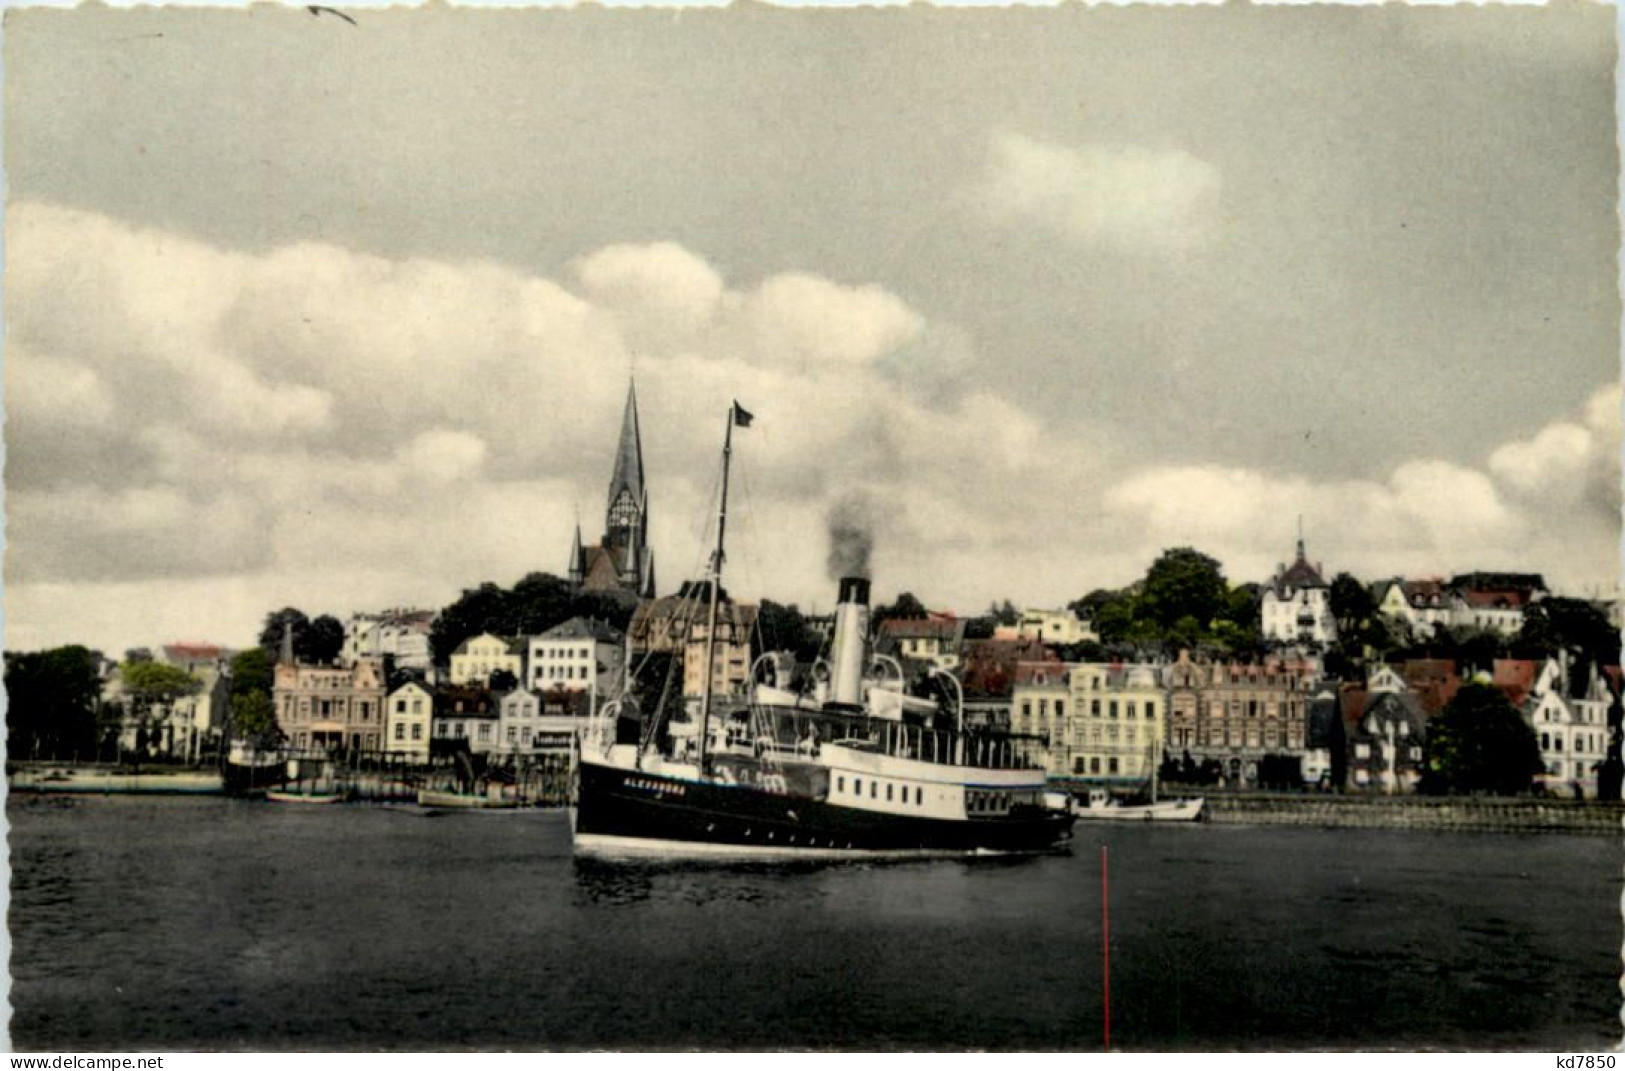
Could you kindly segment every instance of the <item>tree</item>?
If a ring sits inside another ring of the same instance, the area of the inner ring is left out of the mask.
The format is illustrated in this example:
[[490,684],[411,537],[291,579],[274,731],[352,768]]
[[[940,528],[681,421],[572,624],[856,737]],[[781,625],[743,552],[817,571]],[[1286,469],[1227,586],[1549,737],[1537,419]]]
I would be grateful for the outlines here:
[[512,692],[520,686],[517,676],[511,671],[506,669],[496,669],[489,674],[487,685],[492,692],[505,693]]
[[1604,610],[1593,602],[1558,596],[1553,596],[1527,606],[1518,640],[1520,646],[1534,648],[1540,656],[1550,656],[1564,649],[1580,653],[1584,659],[1598,665],[1614,665],[1620,662],[1620,637]]
[[243,650],[234,655],[229,663],[230,693],[232,697],[255,693],[262,694],[269,698],[273,682],[272,662],[263,647],[251,647]]
[[93,753],[97,742],[97,710],[101,686],[98,655],[76,644],[40,652],[6,655],[4,677],[8,700],[8,753],[15,758],[46,756],[57,758]]
[[1432,794],[1484,792],[1507,795],[1528,791],[1534,775],[1542,769],[1535,733],[1501,691],[1491,685],[1475,682],[1464,685],[1442,712],[1428,724],[1421,790]]
[[1230,591],[1217,560],[1188,547],[1165,550],[1148,570],[1142,590],[1149,618],[1165,630],[1188,615],[1205,628],[1228,606]]
[[259,644],[273,664],[280,660],[284,641],[284,633],[291,633],[295,658],[302,657],[300,638],[308,628],[310,619],[301,611],[292,607],[286,607],[280,610],[269,613],[259,636]]
[[1008,598],[999,603],[991,604],[988,613],[999,626],[1012,626],[1017,624],[1020,619],[1019,613]]
[[281,735],[275,720],[271,697],[264,692],[250,691],[231,695],[229,705],[231,720],[231,735],[236,739],[249,741],[258,746],[270,746]]
[[195,693],[200,687],[200,683],[183,669],[158,662],[126,662],[121,665],[120,672],[125,695],[129,698],[131,712],[137,723],[137,754],[143,753],[149,743],[158,739],[154,718],[181,697]]
[[1367,587],[1347,572],[1337,573],[1331,582],[1329,595],[1331,610],[1340,635],[1357,636],[1377,613],[1376,603]]
[[[343,648],[345,633],[343,624],[333,616],[324,614],[309,622],[301,655],[310,662],[323,664],[332,663],[338,660]],[[296,638],[296,651],[300,646]]]
[[899,594],[893,603],[876,607],[871,616],[872,621],[877,627],[880,621],[891,619],[922,619],[928,617],[929,611],[911,591]]
[[764,651],[791,651],[799,661],[811,661],[818,656],[821,646],[821,639],[807,624],[803,616],[794,604],[786,606],[764,599],[759,606],[756,625],[760,648]]

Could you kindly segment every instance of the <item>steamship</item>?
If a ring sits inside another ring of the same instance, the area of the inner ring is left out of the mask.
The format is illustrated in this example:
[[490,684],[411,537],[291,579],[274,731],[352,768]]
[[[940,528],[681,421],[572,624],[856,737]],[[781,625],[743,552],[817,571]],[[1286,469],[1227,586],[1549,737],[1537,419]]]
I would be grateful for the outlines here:
[[[733,428],[750,420],[736,404],[730,411],[724,445],[717,543],[705,583],[690,585],[678,625],[681,652],[667,672],[678,669],[703,620],[703,693],[696,702],[671,702],[671,676],[652,701],[633,688],[608,704],[580,740],[572,823],[575,851],[580,855],[621,856],[653,855],[812,858],[1028,853],[1055,850],[1070,837],[1073,815],[1047,806],[1038,739],[966,727],[958,680],[944,670],[933,671],[957,702],[948,710],[937,700],[908,695],[898,663],[873,653],[868,643],[870,580],[858,575],[840,579],[834,633],[818,679],[807,693],[789,688],[782,659],[759,658],[742,697],[728,701],[712,696]],[[772,684],[755,679],[764,662],[776,670]]]

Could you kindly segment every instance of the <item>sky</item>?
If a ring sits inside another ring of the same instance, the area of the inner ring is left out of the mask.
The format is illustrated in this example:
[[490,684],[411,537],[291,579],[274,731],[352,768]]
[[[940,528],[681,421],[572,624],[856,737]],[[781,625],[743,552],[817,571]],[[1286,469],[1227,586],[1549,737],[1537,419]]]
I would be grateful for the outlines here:
[[735,397],[757,417],[735,440],[728,583],[739,596],[829,607],[827,518],[855,503],[873,519],[876,596],[910,590],[931,606],[976,613],[994,599],[1047,607],[1136,579],[1164,547],[1192,545],[1219,559],[1231,581],[1264,581],[1293,551],[1300,515],[1311,559],[1366,579],[1517,568],[1576,594],[1616,587],[1619,570],[1619,323],[1612,11],[1580,4],[1544,8],[1064,8],[1013,10],[364,10],[350,22],[298,8],[9,10],[5,20],[5,646],[14,651],[76,641],[111,652],[183,639],[248,644],[268,611],[291,604],[313,614],[448,604],[465,587],[565,569],[573,526],[598,536],[626,386],[636,378],[661,588],[702,570],[727,409]]

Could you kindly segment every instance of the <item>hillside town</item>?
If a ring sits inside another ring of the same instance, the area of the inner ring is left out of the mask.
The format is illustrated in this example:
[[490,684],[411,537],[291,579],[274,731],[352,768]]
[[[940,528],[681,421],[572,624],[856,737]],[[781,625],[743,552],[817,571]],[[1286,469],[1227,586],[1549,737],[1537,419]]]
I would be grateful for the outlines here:
[[[1301,523],[1294,552],[1267,580],[1230,586],[1217,562],[1189,547],[1164,550],[1140,582],[1049,607],[996,606],[977,616],[932,609],[907,592],[874,612],[876,663],[903,680],[907,693],[948,706],[950,688],[969,723],[1025,734],[1053,780],[1074,789],[1134,793],[1152,779],[1220,788],[1394,794],[1447,790],[1529,792],[1585,799],[1619,799],[1621,720],[1618,600],[1562,597],[1539,574],[1494,572],[1359,580],[1310,558]],[[535,572],[508,589],[484,583],[444,609],[392,608],[310,618],[292,607],[269,613],[258,646],[235,650],[214,643],[176,642],[127,652],[121,661],[75,647],[6,655],[12,760],[209,765],[235,744],[410,769],[460,762],[489,767],[572,753],[573,741],[651,655],[675,661],[683,697],[692,708],[706,688],[707,620],[692,611],[707,593],[694,581],[658,594],[635,386],[627,394],[599,541],[585,544],[578,526],[559,575]],[[805,694],[821,688],[833,620],[768,601],[748,603],[721,591],[710,695],[743,704],[759,682]],[[1451,770],[1452,757],[1475,751],[1511,769],[1510,777]],[[1523,742],[1490,747],[1498,714]]]

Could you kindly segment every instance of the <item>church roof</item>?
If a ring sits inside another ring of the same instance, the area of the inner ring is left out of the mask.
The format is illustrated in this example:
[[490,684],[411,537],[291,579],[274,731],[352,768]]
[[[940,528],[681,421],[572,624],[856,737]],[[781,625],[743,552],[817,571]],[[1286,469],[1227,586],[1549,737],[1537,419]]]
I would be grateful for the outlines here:
[[1297,558],[1290,566],[1278,573],[1273,584],[1279,597],[1286,591],[1310,588],[1324,588],[1328,586],[1318,569],[1306,559],[1304,544],[1300,538],[1297,545]]
[[623,415],[623,419],[609,491],[609,502],[612,507],[623,488],[629,491],[634,502],[641,504],[644,499],[644,472],[635,388],[635,382],[630,384]]

